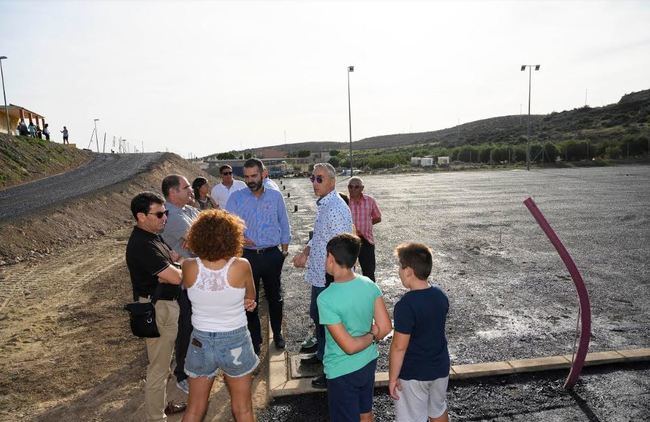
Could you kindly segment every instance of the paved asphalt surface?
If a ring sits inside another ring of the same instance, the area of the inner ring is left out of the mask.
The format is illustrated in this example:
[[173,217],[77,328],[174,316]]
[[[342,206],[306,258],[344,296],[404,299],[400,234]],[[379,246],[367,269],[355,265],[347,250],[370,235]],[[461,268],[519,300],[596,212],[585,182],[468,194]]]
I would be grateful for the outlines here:
[[72,171],[49,177],[0,191],[0,222],[19,217],[34,211],[90,193],[126,180],[147,169],[152,164],[160,159],[164,153],[146,153],[144,154],[98,154],[88,163]]
[[[562,261],[522,202],[531,195],[572,256],[589,290],[592,312],[592,332],[590,351],[650,347],[650,300],[648,263],[650,258],[650,166],[622,166],[598,168],[460,172],[371,176],[365,177],[366,192],[376,198],[383,213],[383,222],[376,226],[377,254],[377,277],[391,316],[394,304],[404,292],[397,274],[393,248],[403,241],[420,241],[428,244],[434,249],[434,270],[431,278],[447,292],[451,304],[447,327],[450,353],[454,364],[460,364],[565,354],[571,354],[576,336],[577,299],[574,286]],[[303,271],[292,268],[286,260],[283,276],[285,295],[285,336],[289,353],[297,353],[302,340],[312,328],[308,314],[309,289],[303,280]],[[311,185],[307,179],[284,179],[283,184],[288,210],[299,209],[291,215],[294,238],[290,250],[296,254],[307,240],[314,220],[315,206]],[[644,370],[624,376],[646,387],[639,398],[647,402],[648,372]],[[380,345],[379,371],[386,371],[389,340]],[[482,401],[474,401],[475,415],[493,415]],[[337,190],[346,192],[347,180],[341,179]],[[560,372],[553,381],[561,384],[566,374]],[[551,419],[557,419],[551,410],[545,410]],[[617,389],[607,393],[617,396]],[[634,420],[605,418],[599,420]]]

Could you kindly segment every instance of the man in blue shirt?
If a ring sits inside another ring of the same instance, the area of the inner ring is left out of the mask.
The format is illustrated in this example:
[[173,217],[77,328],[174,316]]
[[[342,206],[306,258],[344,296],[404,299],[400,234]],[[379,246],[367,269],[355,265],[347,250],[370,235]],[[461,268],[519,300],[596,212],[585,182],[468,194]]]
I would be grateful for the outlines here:
[[[246,224],[243,256],[251,263],[256,290],[256,301],[259,302],[259,285],[262,280],[269,307],[269,313],[275,346],[282,350],[286,345],[281,331],[283,307],[281,284],[281,272],[284,261],[288,254],[288,247],[291,237],[288,215],[282,194],[278,191],[264,188],[263,177],[264,166],[261,160],[252,158],[243,163],[244,180],[249,189],[243,189],[232,193],[226,205],[226,210],[241,217]],[[259,353],[262,341],[258,307],[251,312],[247,312],[248,326],[256,353]]]

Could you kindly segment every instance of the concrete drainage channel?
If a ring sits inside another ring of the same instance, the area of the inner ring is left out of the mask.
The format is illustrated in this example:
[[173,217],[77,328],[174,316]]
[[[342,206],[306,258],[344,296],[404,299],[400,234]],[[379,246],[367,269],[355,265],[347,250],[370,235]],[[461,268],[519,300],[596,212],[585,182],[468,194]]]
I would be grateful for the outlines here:
[[[450,371],[450,395],[469,389],[481,388],[488,396],[492,396],[496,386],[511,390],[520,388],[525,391],[530,387],[545,396],[547,401],[538,404],[539,410],[507,411],[498,410],[490,412],[489,407],[479,415],[454,412],[455,404],[450,396],[450,413],[455,419],[484,420],[502,417],[506,420],[535,420],[549,417],[556,420],[575,420],[602,421],[580,395],[579,391],[584,388],[580,379],[575,390],[567,391],[560,387],[571,364],[571,354],[545,357],[473,364],[453,365]],[[271,404],[259,417],[259,421],[324,421],[328,420],[326,391],[313,388],[310,383],[315,369],[298,367],[301,355],[289,353],[271,346],[269,350],[269,365],[268,382]],[[591,370],[586,370],[582,378],[599,377],[617,378],[617,374],[624,374],[622,378],[645,379],[638,387],[638,409],[628,405],[626,411],[615,417],[604,420],[647,420],[650,415],[650,408],[643,400],[647,401],[650,370],[650,347],[589,353],[584,364],[587,368],[601,367],[594,376]],[[375,421],[393,420],[391,399],[387,396],[388,372],[377,372],[375,382]],[[522,406],[528,409],[528,404],[515,399],[512,407]],[[477,402],[470,408],[485,407],[477,396]],[[636,397],[633,390],[628,396]],[[514,394],[521,399],[522,394]]]

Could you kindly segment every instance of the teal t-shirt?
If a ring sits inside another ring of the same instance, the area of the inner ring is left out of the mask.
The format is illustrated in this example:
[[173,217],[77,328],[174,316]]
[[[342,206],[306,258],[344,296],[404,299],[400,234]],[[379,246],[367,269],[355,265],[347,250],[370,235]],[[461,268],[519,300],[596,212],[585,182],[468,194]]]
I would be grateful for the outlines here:
[[[324,325],[331,325],[342,323],[350,335],[354,337],[369,333],[373,321],[375,299],[381,296],[381,291],[377,285],[365,276],[358,275],[352,280],[340,283],[334,282],[318,296],[317,301],[320,323]],[[323,363],[326,377],[330,379],[345,375],[360,369],[378,357],[377,346],[373,343],[365,349],[357,353],[349,355],[342,350],[325,327],[326,341]]]

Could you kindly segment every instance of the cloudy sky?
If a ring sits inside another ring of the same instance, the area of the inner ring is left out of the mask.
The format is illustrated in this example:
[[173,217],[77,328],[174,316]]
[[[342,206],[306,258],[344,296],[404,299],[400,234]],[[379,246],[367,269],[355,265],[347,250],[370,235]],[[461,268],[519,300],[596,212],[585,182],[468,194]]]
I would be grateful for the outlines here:
[[45,115],[60,143],[59,129],[65,124],[80,147],[87,147],[96,117],[100,136],[106,133],[109,147],[114,135],[149,150],[170,150],[185,157],[272,144],[312,141],[348,141],[347,65],[355,65],[351,80],[353,140],[385,134],[435,130],[478,119],[527,112],[528,76],[519,70],[522,64],[541,64],[541,70],[533,74],[532,113],[548,113],[585,105],[598,106],[618,101],[622,94],[650,88],[650,2],[542,1],[422,2],[339,2],[111,1],[37,2],[0,0],[0,54],[8,57],[3,63],[8,101]]

